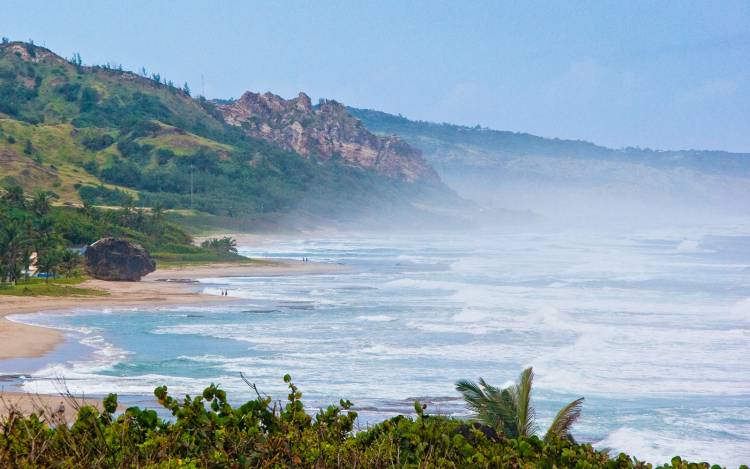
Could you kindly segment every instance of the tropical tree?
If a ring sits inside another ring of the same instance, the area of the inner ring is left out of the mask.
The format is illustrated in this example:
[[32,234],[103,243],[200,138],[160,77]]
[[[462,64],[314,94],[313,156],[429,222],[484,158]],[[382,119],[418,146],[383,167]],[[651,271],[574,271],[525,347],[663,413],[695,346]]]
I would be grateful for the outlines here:
[[66,277],[78,277],[81,273],[82,256],[77,252],[69,249],[62,250],[61,261],[58,267],[59,273]]
[[230,237],[225,237],[221,238],[214,238],[208,239],[202,242],[201,245],[204,248],[210,249],[218,253],[230,254],[229,253],[237,254],[237,243],[235,239]]
[[[530,366],[522,372],[517,383],[503,389],[488,384],[484,379],[480,378],[478,383],[468,380],[461,380],[456,383],[456,388],[462,395],[469,408],[474,412],[476,418],[497,431],[512,438],[533,436],[536,432],[536,415],[531,399],[534,371]],[[554,437],[575,441],[571,434],[572,426],[580,416],[584,398],[579,398],[566,405],[559,411],[543,438],[547,441]]]
[[0,232],[0,263],[2,263],[4,276],[10,282],[15,284],[20,275],[21,267],[28,265],[28,259],[24,259],[31,243],[31,238],[28,233],[27,227],[20,221],[12,219],[8,219],[3,221]]
[[165,229],[164,222],[165,213],[163,204],[161,202],[157,201],[153,206],[151,210],[150,226],[149,229],[155,238],[157,242],[161,241]]
[[53,192],[40,190],[35,193],[31,201],[31,207],[34,212],[38,215],[45,215],[50,212],[51,205],[51,201],[60,197]]
[[11,185],[5,189],[5,192],[2,197],[2,200],[6,201],[9,205],[18,208],[25,208],[26,202],[24,192],[22,187],[17,185]]
[[[63,239],[57,231],[54,223],[50,217],[46,216],[40,216],[32,222],[31,237],[31,243],[37,254],[37,259],[47,257],[47,253],[59,249],[63,243]],[[32,204],[33,205],[40,203],[44,204],[35,197]],[[37,207],[38,210],[44,211],[44,207]]]
[[54,248],[56,249],[51,249],[45,252],[37,258],[37,264],[38,272],[46,274],[45,281],[47,284],[49,281],[49,277],[51,274],[54,278],[58,273],[63,260],[63,257],[65,250],[61,248]]

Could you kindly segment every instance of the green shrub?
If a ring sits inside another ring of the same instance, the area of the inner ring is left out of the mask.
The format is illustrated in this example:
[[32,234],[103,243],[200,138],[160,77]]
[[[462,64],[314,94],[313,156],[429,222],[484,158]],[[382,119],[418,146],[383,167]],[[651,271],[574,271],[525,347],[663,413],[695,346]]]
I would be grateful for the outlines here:
[[98,186],[81,186],[78,190],[81,198],[85,203],[93,205],[109,205],[124,206],[132,204],[134,201],[133,197],[127,193],[119,189],[110,189],[102,185]]
[[82,140],[82,144],[88,149],[92,151],[99,151],[104,149],[108,147],[114,143],[114,139],[111,135],[107,134],[101,134],[97,135],[91,135],[86,137]]
[[[237,407],[230,405],[225,391],[212,384],[199,396],[177,399],[169,395],[166,385],[157,388],[154,393],[159,403],[172,414],[172,419],[161,419],[155,411],[132,406],[117,416],[117,395],[111,394],[104,399],[101,412],[92,406],[79,407],[76,421],[71,425],[63,424],[58,417],[42,413],[25,417],[12,412],[0,425],[0,464],[6,467],[194,467],[207,468],[276,467],[445,468],[649,468],[653,466],[621,453],[615,459],[591,446],[553,438],[546,442],[536,437],[506,438],[481,424],[426,414],[424,406],[415,402],[416,418],[397,416],[358,433],[354,431],[357,415],[349,401],[342,401],[312,415],[306,412],[300,391],[287,374],[284,378],[289,390],[285,406],[262,395]],[[707,463],[694,464],[675,457],[671,463],[660,467],[664,469],[710,468]]]

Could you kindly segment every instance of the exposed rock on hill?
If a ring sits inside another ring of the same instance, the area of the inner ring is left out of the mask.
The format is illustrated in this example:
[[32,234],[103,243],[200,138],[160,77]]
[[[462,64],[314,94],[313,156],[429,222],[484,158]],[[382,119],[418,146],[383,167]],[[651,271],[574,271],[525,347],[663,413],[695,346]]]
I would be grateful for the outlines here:
[[327,159],[341,158],[345,163],[376,171],[388,177],[404,181],[436,184],[440,181],[436,173],[422,157],[421,152],[396,136],[376,136],[365,128],[360,120],[351,115],[343,104],[328,99],[317,106],[312,106],[310,99],[306,94],[300,93],[297,98],[287,100],[271,93],[262,94],[247,92],[239,99],[229,104],[222,104],[218,106],[228,124],[242,127],[248,135],[272,142],[281,147],[307,157]]
[[121,239],[111,238],[103,238],[89,246],[85,254],[87,272],[96,279],[116,281],[138,281],[143,276],[155,270],[155,262],[142,246]]

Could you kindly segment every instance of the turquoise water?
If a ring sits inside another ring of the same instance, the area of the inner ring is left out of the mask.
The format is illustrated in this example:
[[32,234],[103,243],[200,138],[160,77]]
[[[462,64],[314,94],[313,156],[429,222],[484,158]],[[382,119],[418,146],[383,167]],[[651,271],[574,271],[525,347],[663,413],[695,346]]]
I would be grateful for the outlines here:
[[16,319],[66,329],[74,340],[66,346],[76,353],[58,354],[48,363],[36,363],[24,389],[50,393],[60,388],[55,378],[64,377],[71,390],[93,394],[115,391],[136,401],[146,399],[157,385],[167,384],[174,393],[196,392],[210,382],[221,384],[237,401],[255,396],[239,377],[241,371],[263,391],[284,399],[283,374],[290,373],[313,409],[348,397],[360,408],[362,426],[394,414],[410,412],[414,398],[427,402],[429,412],[464,416],[465,411],[452,385],[457,379],[481,377],[500,385],[511,382],[524,366],[533,365],[537,376],[535,395],[541,428],[548,424],[558,406],[582,395],[586,398],[583,416],[574,433],[600,447],[626,451],[653,462],[665,462],[675,454],[734,466],[750,461],[750,241],[747,231],[727,228],[611,235],[571,233],[396,236],[350,235],[279,241],[241,250],[251,256],[300,259],[345,264],[351,270],[333,274],[274,277],[205,278],[195,287],[214,295],[225,287],[236,301],[221,304],[139,309],[120,309],[23,316]]

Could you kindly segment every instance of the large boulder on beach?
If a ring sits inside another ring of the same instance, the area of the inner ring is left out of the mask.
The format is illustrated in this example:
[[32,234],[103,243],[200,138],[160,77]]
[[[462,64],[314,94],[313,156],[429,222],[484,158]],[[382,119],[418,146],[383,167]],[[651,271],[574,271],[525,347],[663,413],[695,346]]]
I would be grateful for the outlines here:
[[155,270],[155,262],[142,246],[122,239],[112,238],[103,238],[90,245],[85,252],[86,267],[88,274],[97,279],[115,281],[138,281],[143,276]]

